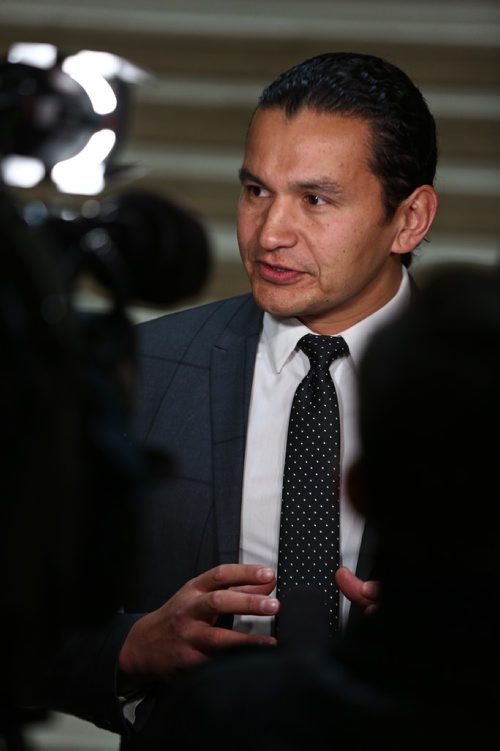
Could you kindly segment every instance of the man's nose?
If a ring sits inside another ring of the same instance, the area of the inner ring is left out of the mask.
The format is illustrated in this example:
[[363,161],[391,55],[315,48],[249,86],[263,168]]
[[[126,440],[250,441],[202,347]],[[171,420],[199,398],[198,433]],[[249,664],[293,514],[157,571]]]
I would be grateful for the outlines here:
[[296,233],[294,215],[288,202],[277,197],[273,200],[264,213],[259,234],[259,241],[262,248],[270,251],[282,248],[292,247],[296,241]]

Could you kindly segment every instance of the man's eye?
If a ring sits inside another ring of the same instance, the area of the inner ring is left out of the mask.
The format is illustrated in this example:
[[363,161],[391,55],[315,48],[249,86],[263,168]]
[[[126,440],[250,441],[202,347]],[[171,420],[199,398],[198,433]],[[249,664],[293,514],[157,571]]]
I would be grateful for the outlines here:
[[326,204],[326,200],[323,198],[315,194],[308,194],[306,197],[307,204],[308,203],[313,206],[321,206]]
[[245,191],[247,192],[249,196],[259,198],[268,194],[263,187],[253,184],[248,185],[244,186]]

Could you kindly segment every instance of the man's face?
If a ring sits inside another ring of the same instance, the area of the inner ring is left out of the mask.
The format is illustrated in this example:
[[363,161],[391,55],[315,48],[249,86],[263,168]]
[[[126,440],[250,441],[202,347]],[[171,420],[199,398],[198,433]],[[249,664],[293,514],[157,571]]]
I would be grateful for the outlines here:
[[359,321],[383,305],[395,294],[401,279],[400,258],[391,251],[401,223],[399,213],[389,222],[385,222],[381,183],[368,167],[370,151],[370,127],[365,121],[355,118],[319,113],[306,108],[288,120],[280,108],[256,111],[249,132],[241,174],[242,188],[237,221],[240,252],[256,301],[263,309],[279,317],[297,316],[312,329],[322,333],[336,333]]

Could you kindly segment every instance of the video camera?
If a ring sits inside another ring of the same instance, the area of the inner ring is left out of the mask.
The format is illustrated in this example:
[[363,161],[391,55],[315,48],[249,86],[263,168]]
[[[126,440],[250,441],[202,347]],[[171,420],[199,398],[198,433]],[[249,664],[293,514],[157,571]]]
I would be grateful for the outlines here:
[[[2,421],[1,458],[0,554],[4,580],[1,597],[1,658],[3,669],[0,702],[0,738],[18,708],[34,702],[43,685],[43,673],[67,628],[93,625],[119,608],[125,587],[133,586],[135,556],[140,551],[134,523],[134,506],[148,477],[149,460],[134,441],[132,424],[136,373],[134,327],[127,310],[134,301],[164,307],[199,292],[211,268],[209,241],[201,222],[177,204],[155,195],[138,191],[97,199],[110,182],[128,172],[116,159],[123,141],[132,85],[146,81],[149,74],[109,53],[86,51],[65,55],[51,45],[13,45],[0,65],[0,222],[2,257],[0,280],[0,329],[2,356],[0,391]],[[104,292],[105,306],[97,312],[81,310],[75,302],[81,277],[90,276]],[[17,195],[38,185],[58,191],[58,208],[39,198],[23,201]],[[61,209],[61,196],[74,197]],[[75,210],[75,195],[82,204]]]

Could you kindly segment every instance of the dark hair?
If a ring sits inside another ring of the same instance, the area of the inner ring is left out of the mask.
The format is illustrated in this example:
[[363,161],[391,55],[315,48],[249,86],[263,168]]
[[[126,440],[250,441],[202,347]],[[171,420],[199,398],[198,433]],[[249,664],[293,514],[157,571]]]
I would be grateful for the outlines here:
[[382,181],[386,221],[393,216],[399,204],[421,184],[433,185],[437,161],[437,149],[435,121],[420,91],[403,71],[387,61],[371,55],[359,53],[339,52],[318,55],[294,66],[277,77],[261,94],[258,107],[262,109],[281,107],[289,118],[304,108],[363,119],[371,125],[373,150],[369,165],[373,173]]

